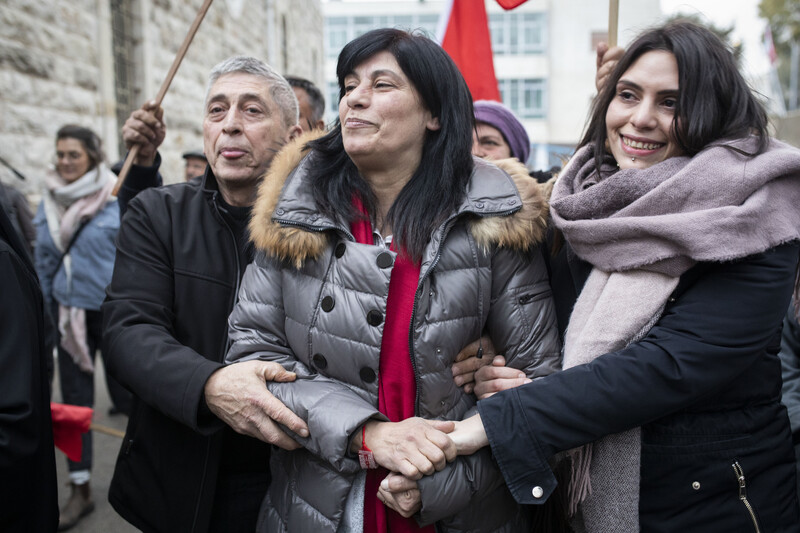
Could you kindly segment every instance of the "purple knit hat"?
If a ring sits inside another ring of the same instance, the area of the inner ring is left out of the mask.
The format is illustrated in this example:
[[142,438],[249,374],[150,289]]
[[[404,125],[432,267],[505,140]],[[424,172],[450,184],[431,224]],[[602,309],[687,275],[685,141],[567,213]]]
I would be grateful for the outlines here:
[[520,122],[509,108],[498,102],[486,100],[474,101],[474,113],[476,122],[482,122],[494,127],[499,130],[510,147],[511,155],[517,158],[524,164],[527,160],[530,153],[530,141],[526,131]]

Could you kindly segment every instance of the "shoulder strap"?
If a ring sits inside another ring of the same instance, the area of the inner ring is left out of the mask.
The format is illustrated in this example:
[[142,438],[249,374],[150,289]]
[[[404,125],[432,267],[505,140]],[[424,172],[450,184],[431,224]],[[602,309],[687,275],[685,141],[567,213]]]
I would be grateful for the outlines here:
[[82,231],[88,224],[92,218],[90,218],[81,222],[80,224],[70,239],[66,247],[61,255],[55,268],[53,272],[56,273],[60,268],[66,256]]

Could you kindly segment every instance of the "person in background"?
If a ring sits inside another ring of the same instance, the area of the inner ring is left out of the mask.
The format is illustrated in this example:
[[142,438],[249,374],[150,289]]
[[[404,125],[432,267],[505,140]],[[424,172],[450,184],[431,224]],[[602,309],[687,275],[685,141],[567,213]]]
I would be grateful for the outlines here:
[[185,161],[184,177],[184,181],[188,181],[195,177],[204,176],[207,165],[207,158],[202,150],[195,150],[184,152],[182,156]]
[[322,93],[317,86],[307,79],[293,76],[286,76],[286,79],[292,87],[299,104],[299,124],[304,133],[315,129],[320,130],[325,130],[324,114],[325,110],[325,101]]
[[475,130],[473,137],[473,155],[487,159],[499,160],[514,157],[525,165],[530,153],[530,140],[524,127],[511,110],[501,103],[487,100],[479,100],[474,102]]
[[[110,195],[115,183],[115,176],[106,166],[99,137],[90,129],[74,125],[65,125],[56,134],[56,170],[46,176],[43,197],[34,221],[37,231],[35,263],[46,305],[58,327],[58,370],[63,403],[91,407],[94,403],[94,361],[102,335],[102,316],[100,310],[105,288],[111,278],[115,253],[114,241],[119,227],[118,202]],[[61,513],[59,529],[68,529],[94,509],[90,486],[92,462],[92,434],[88,431],[83,437],[82,459],[78,462],[68,461],[71,495]],[[107,383],[113,404],[124,411],[129,409],[130,394],[109,375]]]
[[487,365],[476,372],[479,415],[458,423],[451,437],[463,454],[489,445],[519,503],[541,503],[549,497],[556,483],[546,460],[565,451],[574,462],[569,504],[580,531],[796,531],[800,521],[791,433],[786,408],[780,404],[780,327],[795,283],[800,246],[800,151],[768,137],[766,113],[742,77],[729,49],[708,29],[680,21],[644,32],[624,53],[594,103],[587,132],[553,188],[550,207],[555,226],[563,235],[563,244],[553,261],[572,277],[576,293],[554,289],[554,297],[571,311],[565,331],[564,371],[506,391],[519,372]]
[[[0,279],[4,285],[0,293],[0,531],[7,533],[54,532],[58,525],[58,502],[55,458],[50,407],[50,392],[47,361],[52,359],[52,350],[48,351],[45,344],[44,302],[34,267],[25,245],[4,208],[0,208]],[[0,207],[7,201],[4,189],[0,186]]]
[[256,58],[235,55],[216,65],[209,75],[203,118],[204,151],[210,163],[202,179],[160,187],[158,148],[166,136],[162,109],[150,101],[131,113],[121,133],[128,149],[138,144],[140,149],[118,198],[125,215],[119,232],[116,265],[103,307],[105,325],[104,346],[108,354],[108,370],[134,392],[133,408],[109,490],[109,502],[124,519],[146,532],[254,532],[258,510],[269,483],[270,443],[290,448],[297,446],[272,419],[278,420],[296,433],[308,432],[303,422],[272,397],[265,385],[265,380],[294,378],[276,363],[257,362],[225,367],[223,361],[228,344],[227,319],[235,303],[240,280],[253,252],[245,233],[258,185],[279,149],[299,133],[297,103],[291,87],[275,70]]

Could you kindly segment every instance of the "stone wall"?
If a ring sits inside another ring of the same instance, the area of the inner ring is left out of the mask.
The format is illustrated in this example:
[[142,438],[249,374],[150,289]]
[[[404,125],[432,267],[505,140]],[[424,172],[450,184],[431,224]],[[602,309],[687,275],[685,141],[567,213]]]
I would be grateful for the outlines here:
[[[35,203],[43,174],[53,164],[55,131],[63,124],[75,123],[92,128],[103,138],[110,163],[124,155],[124,147],[118,147],[119,128],[115,90],[115,62],[112,46],[112,7],[126,1],[100,0],[3,0],[0,6],[0,156],[29,178],[24,184],[0,166],[0,178],[29,194]],[[162,172],[168,182],[182,180],[182,151],[202,148],[202,106],[207,74],[214,65],[229,56],[239,54],[252,55],[265,60],[282,72],[306,77],[322,86],[322,17],[318,0],[216,0],[211,6],[163,102],[168,133],[161,151],[164,162]],[[135,62],[134,107],[155,96],[201,4],[202,0],[127,0],[135,17],[131,30],[135,37],[129,52]],[[125,116],[133,109],[122,109]],[[282,33],[285,20],[286,38]]]

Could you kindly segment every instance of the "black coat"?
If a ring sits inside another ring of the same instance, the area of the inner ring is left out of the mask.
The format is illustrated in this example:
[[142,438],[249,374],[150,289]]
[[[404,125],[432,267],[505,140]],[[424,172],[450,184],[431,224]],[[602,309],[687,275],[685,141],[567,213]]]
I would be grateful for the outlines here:
[[58,507],[55,462],[50,405],[50,395],[46,360],[53,355],[44,347],[44,311],[42,295],[35,271],[24,245],[12,225],[4,210],[0,209],[0,346],[0,532],[38,532],[55,531],[58,524]]
[[[210,413],[205,403],[203,391],[209,375],[222,366],[227,347],[227,318],[234,305],[239,282],[244,269],[238,243],[220,211],[216,181],[210,171],[204,179],[143,191],[128,203],[121,197],[126,210],[118,236],[118,249],[112,281],[102,308],[104,315],[104,346],[109,372],[134,394],[134,404],[109,491],[109,501],[121,516],[143,531],[184,532],[207,532],[224,443],[241,438],[258,449],[262,460],[267,461],[268,445],[235,433]],[[155,169],[149,169],[149,175],[132,175],[128,194],[155,180]],[[135,172],[143,173],[142,167],[134,167]]]
[[[744,471],[746,495],[763,532],[800,531],[791,438],[786,410],[780,403],[780,364],[778,357],[781,323],[792,290],[800,247],[795,242],[730,263],[700,263],[683,275],[660,320],[644,339],[616,352],[604,355],[586,365],[575,367],[481,401],[479,407],[493,451],[514,497],[521,503],[542,503],[532,495],[532,487],[542,486],[545,499],[556,483],[547,461],[553,454],[641,425],[642,431],[640,522],[642,531],[699,532],[755,531],[749,512],[740,497],[739,482],[732,465],[738,461]],[[552,269],[562,274],[562,283],[573,284],[579,293],[584,281],[563,276],[566,269],[574,274],[588,271],[574,256],[571,271],[565,260],[566,250],[553,262]],[[567,314],[574,303],[574,298],[560,302]],[[557,299],[568,293],[557,286],[553,288]]]

